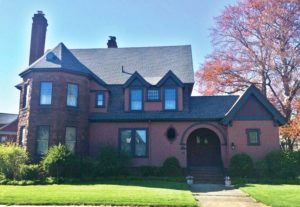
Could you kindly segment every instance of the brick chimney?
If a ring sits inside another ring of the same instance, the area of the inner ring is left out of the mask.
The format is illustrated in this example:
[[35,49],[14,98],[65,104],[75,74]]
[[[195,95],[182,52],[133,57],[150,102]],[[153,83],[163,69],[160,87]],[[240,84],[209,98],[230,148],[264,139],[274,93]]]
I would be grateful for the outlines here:
[[31,35],[30,51],[29,64],[30,65],[44,54],[45,42],[47,26],[48,26],[47,21],[43,12],[42,11],[38,11],[33,17],[32,19],[33,19]]
[[110,39],[108,40],[107,44],[108,48],[118,48],[116,40],[116,37],[114,36],[109,36]]

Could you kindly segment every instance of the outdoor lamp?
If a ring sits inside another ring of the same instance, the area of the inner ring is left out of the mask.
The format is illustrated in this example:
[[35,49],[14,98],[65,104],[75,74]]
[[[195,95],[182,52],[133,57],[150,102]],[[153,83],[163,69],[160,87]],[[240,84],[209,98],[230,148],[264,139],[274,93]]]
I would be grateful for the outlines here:
[[232,141],[231,145],[231,149],[234,150],[236,149],[236,146]]

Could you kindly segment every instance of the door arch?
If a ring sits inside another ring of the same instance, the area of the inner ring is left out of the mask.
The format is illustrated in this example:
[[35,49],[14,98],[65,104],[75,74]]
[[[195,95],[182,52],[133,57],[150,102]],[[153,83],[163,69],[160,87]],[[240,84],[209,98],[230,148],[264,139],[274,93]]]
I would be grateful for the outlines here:
[[193,131],[189,136],[187,140],[187,161],[188,167],[218,166],[218,167],[222,165],[221,152],[221,146],[219,138],[217,134],[213,131],[209,129],[205,128],[201,128]]

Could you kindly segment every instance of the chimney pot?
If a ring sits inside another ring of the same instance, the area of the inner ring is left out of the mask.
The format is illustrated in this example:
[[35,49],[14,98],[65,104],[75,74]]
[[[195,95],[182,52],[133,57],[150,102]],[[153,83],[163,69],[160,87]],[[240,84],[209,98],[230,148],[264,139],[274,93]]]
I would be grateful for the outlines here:
[[108,40],[107,44],[108,48],[118,48],[116,40],[116,37],[114,36],[109,36],[110,39]]
[[45,42],[47,26],[48,26],[47,19],[45,18],[45,14],[41,11],[37,11],[36,15],[35,13],[34,15],[32,19],[33,19],[31,35],[30,51],[29,64],[30,65],[38,59],[44,54]]

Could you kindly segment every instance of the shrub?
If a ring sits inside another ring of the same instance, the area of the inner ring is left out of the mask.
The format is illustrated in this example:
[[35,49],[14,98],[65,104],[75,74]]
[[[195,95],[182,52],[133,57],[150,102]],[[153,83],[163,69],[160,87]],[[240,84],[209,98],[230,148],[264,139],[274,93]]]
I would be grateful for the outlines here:
[[71,163],[74,159],[74,157],[72,153],[68,150],[66,146],[60,144],[54,146],[50,148],[47,154],[43,159],[41,163],[42,165],[43,170],[45,171],[48,176],[59,177],[65,177],[70,176],[71,172],[70,168],[71,164]]
[[126,174],[127,170],[126,169],[130,164],[131,159],[129,155],[123,153],[119,153],[117,149],[118,148],[116,148],[112,146],[102,146],[104,147],[100,147],[100,149],[99,154],[97,159],[98,163],[98,169],[97,171],[99,175],[112,176],[118,175],[122,175]]
[[40,174],[41,174],[40,172],[41,170],[39,165],[35,164],[30,164],[28,165],[22,165],[20,171],[19,179],[24,180],[36,180],[40,178]]
[[299,164],[297,160],[297,153],[289,151],[276,150],[271,152],[265,157],[265,161],[267,162],[268,168],[268,176],[275,178],[294,178],[299,175]]
[[70,176],[77,178],[85,178],[94,176],[96,167],[97,165],[94,159],[85,156],[83,157],[74,157],[74,158],[70,163],[70,169],[71,171]]
[[141,166],[140,168],[140,172],[142,176],[160,176],[161,174],[161,169],[160,167],[150,166]]
[[0,174],[3,174],[6,178],[11,179],[16,179],[19,175],[22,164],[23,166],[28,160],[28,155],[25,150],[25,149],[15,144],[11,144],[0,145]]
[[263,160],[261,160],[257,162],[256,161],[255,167],[255,171],[257,176],[261,178],[267,177],[268,175],[268,164],[264,158]]
[[251,158],[248,154],[242,153],[241,154],[237,154],[232,157],[230,161],[229,170],[229,174],[230,176],[239,177],[248,177],[252,175],[253,171],[253,162]]
[[180,166],[178,159],[175,157],[170,157],[168,158],[164,161],[163,166],[161,170],[162,170],[162,174],[166,176],[178,176],[182,175],[182,168]]

